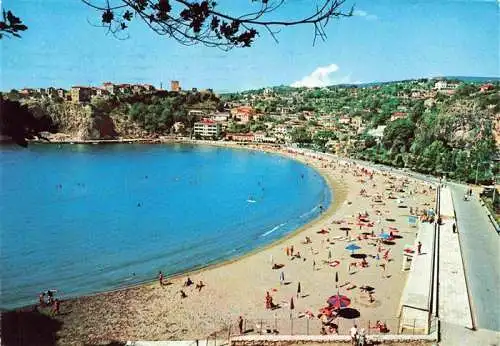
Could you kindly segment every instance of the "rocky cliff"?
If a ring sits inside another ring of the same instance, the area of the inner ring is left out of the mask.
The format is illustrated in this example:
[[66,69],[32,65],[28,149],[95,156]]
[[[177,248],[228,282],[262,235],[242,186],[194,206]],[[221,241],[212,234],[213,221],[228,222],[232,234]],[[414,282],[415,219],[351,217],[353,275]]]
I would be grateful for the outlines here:
[[69,102],[37,101],[25,102],[38,120],[39,118],[46,125],[44,129],[48,132],[63,134],[65,138],[70,138],[74,140],[91,140],[106,139],[129,138],[143,138],[151,135],[128,117],[126,113],[126,107],[122,107],[114,108],[105,112],[98,109],[92,104],[80,104]]

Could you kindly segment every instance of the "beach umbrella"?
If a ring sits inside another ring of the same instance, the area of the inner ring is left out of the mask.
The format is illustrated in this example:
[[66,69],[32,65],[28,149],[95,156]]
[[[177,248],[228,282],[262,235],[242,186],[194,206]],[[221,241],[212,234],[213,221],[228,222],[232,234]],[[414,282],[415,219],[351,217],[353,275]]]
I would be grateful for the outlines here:
[[345,247],[345,249],[351,251],[352,253],[356,250],[362,249],[361,248],[361,247],[353,243],[349,244],[349,245]]
[[384,240],[386,240],[390,238],[390,234],[386,233],[382,233],[379,235],[379,239],[380,238]]
[[330,297],[327,301],[328,305],[336,309],[344,308],[350,305],[351,302],[349,298],[343,295],[336,294],[336,295]]

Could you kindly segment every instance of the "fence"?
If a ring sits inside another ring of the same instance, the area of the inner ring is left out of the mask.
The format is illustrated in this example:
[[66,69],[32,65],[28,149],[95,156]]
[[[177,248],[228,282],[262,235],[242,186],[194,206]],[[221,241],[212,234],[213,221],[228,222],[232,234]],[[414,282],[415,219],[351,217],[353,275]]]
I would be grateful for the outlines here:
[[[243,335],[321,335],[323,326],[325,332],[330,335],[335,333],[341,335],[350,335],[350,330],[356,323],[358,330],[365,329],[366,335],[374,335],[378,334],[387,335],[423,335],[424,331],[415,327],[423,323],[417,319],[409,320],[405,320],[403,326],[399,318],[375,320],[359,319],[351,319],[337,318],[328,323],[323,323],[320,319],[303,317],[279,318],[277,317],[273,319],[243,319]],[[228,340],[232,337],[241,335],[239,329],[238,323],[231,323],[221,330],[210,335],[206,340],[211,340],[218,345],[223,341]],[[437,331],[438,318],[431,318],[431,325],[429,333]]]

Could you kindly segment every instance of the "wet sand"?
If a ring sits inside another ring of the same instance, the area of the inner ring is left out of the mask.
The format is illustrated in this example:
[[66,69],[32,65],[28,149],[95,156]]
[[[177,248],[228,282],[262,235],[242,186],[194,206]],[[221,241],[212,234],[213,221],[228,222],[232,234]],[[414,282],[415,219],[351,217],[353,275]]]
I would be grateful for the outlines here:
[[[284,239],[236,260],[213,266],[188,274],[195,284],[202,280],[205,285],[200,291],[194,285],[183,287],[186,275],[168,279],[168,284],[161,285],[157,282],[88,297],[77,298],[62,302],[60,315],[55,318],[63,324],[57,332],[58,345],[100,344],[114,340],[162,340],[203,339],[215,332],[227,336],[229,324],[234,334],[238,316],[244,316],[246,329],[276,326],[282,335],[288,332],[290,314],[295,320],[294,333],[318,333],[321,323],[316,317],[306,322],[306,318],[298,318],[307,310],[317,315],[319,309],[327,305],[326,300],[338,291],[351,299],[350,316],[336,318],[341,332],[345,335],[354,322],[366,328],[377,320],[385,320],[391,330],[396,326],[400,299],[407,274],[401,270],[404,244],[414,245],[417,229],[407,224],[408,208],[400,208],[403,204],[408,207],[433,208],[434,193],[424,184],[410,180],[401,193],[392,192],[393,196],[402,197],[400,201],[388,198],[389,185],[403,181],[375,172],[372,180],[354,165],[348,166],[281,152],[316,168],[327,180],[333,190],[334,202],[320,217]],[[387,232],[389,226],[395,227],[399,237],[389,244],[376,244],[376,239],[382,228]],[[351,252],[345,249],[352,239],[361,249],[354,251],[358,255],[367,255],[368,268],[360,268],[361,259],[352,257]],[[366,211],[373,227],[358,225],[357,215]],[[279,308],[271,310],[265,308],[265,292],[270,293]],[[373,302],[360,288],[363,284],[373,287]],[[288,256],[285,250],[293,245],[294,253],[300,252],[300,258]],[[357,240],[358,236],[365,237],[361,232],[371,233],[372,229],[376,236],[367,235],[367,239]],[[383,196],[382,203],[373,202],[375,193]],[[390,261],[383,260],[383,255],[388,249]],[[283,265],[282,269],[272,269],[272,263]],[[280,283],[281,271],[285,277],[285,284]],[[306,236],[311,240],[311,244],[303,244]],[[290,311],[290,302],[293,296],[294,309]],[[366,189],[366,196],[359,195],[362,188]],[[186,293],[187,298],[181,298],[180,289]],[[350,228],[348,239],[345,232],[344,227]],[[378,253],[380,246],[379,260],[371,257]],[[301,291],[297,296],[297,288],[300,281]],[[335,283],[335,274],[338,273],[339,283]],[[377,264],[385,264],[385,270]],[[277,151],[269,146],[266,150]],[[321,229],[328,232],[321,235]],[[356,262],[356,267],[348,268]]]

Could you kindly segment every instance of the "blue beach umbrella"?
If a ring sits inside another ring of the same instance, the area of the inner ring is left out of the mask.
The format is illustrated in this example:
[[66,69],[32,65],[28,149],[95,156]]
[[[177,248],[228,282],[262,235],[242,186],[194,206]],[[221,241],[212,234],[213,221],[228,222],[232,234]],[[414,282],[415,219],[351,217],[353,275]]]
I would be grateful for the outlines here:
[[361,247],[353,243],[352,243],[345,247],[347,248],[344,249],[351,251],[353,254],[355,250],[361,249]]
[[384,239],[382,240],[386,240],[390,238],[391,237],[390,234],[386,233],[381,233],[379,236],[379,238]]

